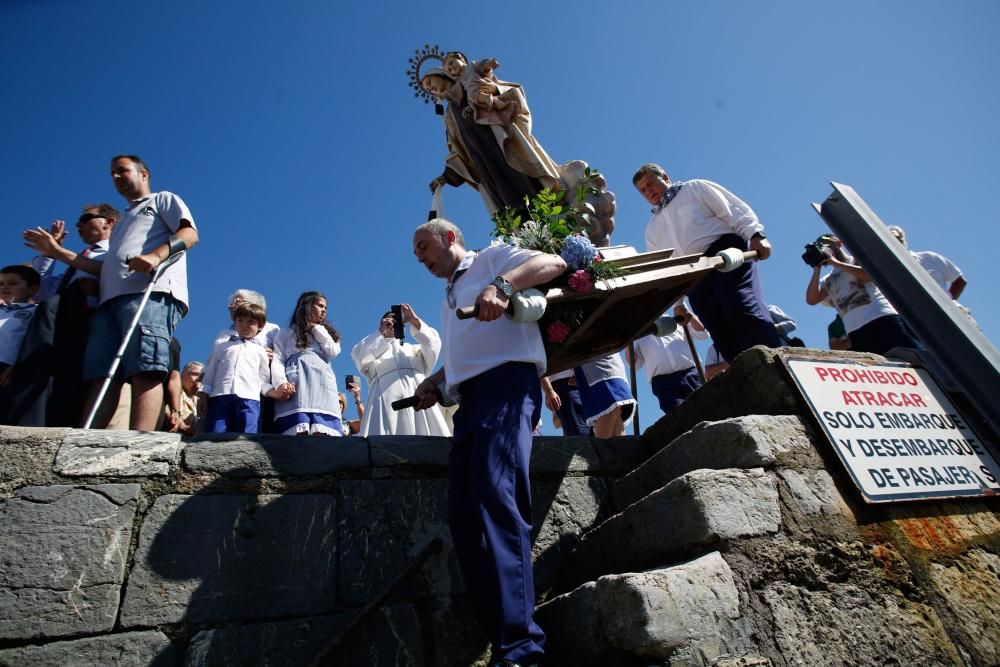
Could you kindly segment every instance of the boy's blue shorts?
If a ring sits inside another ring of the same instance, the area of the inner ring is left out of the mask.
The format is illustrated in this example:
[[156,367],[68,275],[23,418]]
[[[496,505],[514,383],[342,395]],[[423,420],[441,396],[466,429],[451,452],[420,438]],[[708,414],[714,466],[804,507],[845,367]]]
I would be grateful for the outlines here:
[[[184,316],[181,303],[167,293],[156,292],[151,294],[123,356],[116,374],[117,379],[127,379],[138,373],[154,372],[165,374],[169,371],[169,343],[176,327]],[[83,368],[83,379],[105,378],[142,298],[142,293],[118,296],[100,305],[92,317]]]

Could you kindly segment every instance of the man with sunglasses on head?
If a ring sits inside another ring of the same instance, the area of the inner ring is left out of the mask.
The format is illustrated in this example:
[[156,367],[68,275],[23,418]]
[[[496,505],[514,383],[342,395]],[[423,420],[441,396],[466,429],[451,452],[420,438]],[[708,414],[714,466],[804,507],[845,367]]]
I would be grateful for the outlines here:
[[[36,300],[41,303],[27,333],[21,355],[22,361],[39,351],[46,352],[44,367],[37,369],[31,382],[35,390],[33,415],[26,415],[22,425],[53,426],[78,426],[83,406],[82,364],[88,336],[89,318],[98,304],[101,259],[107,251],[112,229],[120,217],[120,212],[108,203],[85,205],[75,227],[86,247],[77,254],[62,246],[69,232],[64,221],[58,219],[46,230],[39,228],[24,231],[23,236],[28,245],[42,253],[32,260],[32,265],[41,275],[41,286]],[[65,272],[56,272],[57,259],[69,265]],[[51,391],[46,401],[42,399],[50,377]],[[74,266],[72,262],[79,256],[81,268]]]

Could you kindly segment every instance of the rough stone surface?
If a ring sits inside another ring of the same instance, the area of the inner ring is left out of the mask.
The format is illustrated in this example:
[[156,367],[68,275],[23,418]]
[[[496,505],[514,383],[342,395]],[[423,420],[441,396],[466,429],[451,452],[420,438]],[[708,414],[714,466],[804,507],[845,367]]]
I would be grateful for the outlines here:
[[336,590],[337,536],[337,503],[331,495],[235,496],[214,495],[196,496],[166,495],[158,498],[143,524],[123,604],[120,623],[125,627],[146,626],[184,621],[194,623],[268,619],[276,617],[327,613],[334,607]]
[[145,631],[118,634],[67,641],[60,641],[38,646],[26,646],[0,650],[0,667],[53,667],[76,666],[127,667],[172,667],[177,664],[176,652],[166,636],[156,631]]
[[356,665],[417,666],[424,664],[424,649],[419,620],[411,605],[396,605],[375,610],[343,640],[341,650],[326,653],[331,641],[343,632],[355,612],[274,623],[253,624],[207,630],[194,635],[184,660],[185,667],[244,667],[248,665],[266,665],[270,667],[298,667],[311,664],[321,653],[328,656],[324,664]]
[[168,474],[172,465],[176,463],[181,445],[181,436],[174,433],[72,429],[64,438],[56,456],[54,467],[56,473],[67,476],[152,476]]
[[924,557],[931,555],[957,555],[965,551],[971,544],[989,542],[1000,548],[1000,506],[994,499],[953,501],[929,504],[923,503],[895,505],[885,508],[884,512],[890,519],[887,525],[899,543],[917,551]]
[[[808,415],[808,409],[782,367],[779,357],[793,358],[798,357],[885,361],[878,355],[800,348],[774,348],[753,347],[738,356],[727,370],[699,389],[671,414],[664,417],[642,434],[643,442],[649,451],[657,451],[701,421],[716,421],[746,415]],[[767,388],[760,391],[749,391],[748,388]]]
[[489,642],[477,624],[471,620],[475,618],[471,604],[465,596],[454,596],[449,598],[436,598],[430,601],[428,612],[432,631],[436,664],[460,667],[485,665],[488,659]]
[[458,586],[459,578],[447,524],[446,497],[447,480],[395,480],[344,481],[341,485],[342,505],[350,508],[339,525],[340,563],[339,574],[341,601],[349,605],[362,605],[388,585],[413,559],[422,548],[436,536],[444,539],[444,547],[425,562],[424,566],[401,586],[397,594],[399,598],[448,595]]
[[771,622],[763,630],[771,633],[786,663],[793,665],[870,665],[887,663],[906,665],[962,665],[962,661],[933,608],[898,595],[867,590],[851,584],[833,585],[827,590],[817,591],[778,580],[766,588],[761,595],[771,614]]
[[534,532],[533,546],[536,595],[542,596],[558,579],[561,564],[572,550],[576,547],[584,533],[596,527],[608,514],[603,508],[607,505],[607,487],[601,479],[584,477],[565,477],[557,483],[544,481],[536,483],[533,488],[532,505]]
[[717,551],[695,560],[668,568],[648,572],[609,576],[598,579],[597,600],[610,644],[631,654],[649,658],[666,658],[679,648],[684,647],[703,664],[709,664],[718,656],[744,650],[746,630],[740,619],[739,597],[730,568]]
[[55,483],[52,466],[59,443],[69,429],[16,427],[10,426],[0,426],[0,498],[9,496],[16,489],[24,486]]
[[402,465],[447,468],[451,443],[451,438],[445,437],[397,436],[369,436],[367,440],[371,449],[372,465],[376,467],[390,467]]
[[[597,603],[597,580],[583,584],[574,590],[552,599],[537,608],[536,620],[546,633],[548,649],[551,655],[558,655],[565,664],[580,665],[598,664],[601,660],[608,664],[614,664],[615,653],[606,636],[600,609]],[[566,623],[564,619],[572,619],[572,623]]]
[[553,473],[564,474],[569,473],[596,472],[602,470],[602,461],[595,446],[598,440],[580,436],[568,437],[545,437],[533,438],[530,465],[531,474],[544,473]]
[[858,535],[854,513],[837,488],[833,479],[826,471],[781,469],[776,473],[779,479],[779,490],[785,510],[783,514],[783,522],[789,531],[800,534],[819,533],[836,535],[842,538],[854,538]]
[[227,434],[204,439],[188,444],[184,449],[184,464],[187,469],[201,473],[211,473],[240,478],[311,475],[319,475],[346,470],[366,469],[370,466],[367,442],[360,438],[307,438],[301,443],[290,437],[280,436],[255,435],[251,439],[241,434]]
[[761,469],[746,470],[697,470],[676,479],[664,487],[609,519],[596,529],[585,535],[564,571],[566,585],[575,585],[594,579],[603,574],[624,572],[665,563],[664,559],[681,555],[693,548],[729,539],[774,533],[780,524],[778,493],[770,476]]
[[613,486],[615,506],[620,510],[660,488],[671,480],[693,470],[708,468],[718,469],[735,468],[773,467],[780,459],[785,463],[805,464],[812,468],[822,468],[822,462],[809,438],[809,428],[800,417],[790,415],[773,417],[753,415],[714,422],[703,422],[676,439]]
[[995,665],[1000,664],[1000,565],[1000,556],[980,549],[975,549],[948,564],[932,563],[930,567],[930,575],[933,588],[945,602],[946,608],[942,613],[954,618],[956,627],[964,640],[962,644],[972,653],[973,663]]
[[744,652],[748,645],[746,623],[741,619],[739,594],[729,567],[717,551],[695,560],[662,569],[602,577],[548,603],[539,610],[539,615],[546,623],[549,649],[571,664],[597,664],[614,656],[626,656],[661,660],[683,656],[682,665],[710,665],[721,656]]
[[590,440],[600,461],[600,469],[603,474],[612,478],[620,478],[633,470],[648,457],[649,451],[644,444],[643,440],[633,437],[620,437],[605,440],[594,438]]
[[128,553],[132,523],[136,510],[139,485],[118,485],[26,487],[18,491],[16,496],[0,503],[0,639],[30,639],[109,631],[113,626]]

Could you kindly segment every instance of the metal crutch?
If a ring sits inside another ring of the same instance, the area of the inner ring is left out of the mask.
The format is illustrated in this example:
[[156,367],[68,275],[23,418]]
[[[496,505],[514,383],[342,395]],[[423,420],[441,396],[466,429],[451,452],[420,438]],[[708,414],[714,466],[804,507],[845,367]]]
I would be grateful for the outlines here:
[[83,426],[84,429],[89,429],[112,381],[127,347],[136,328],[156,282],[167,268],[172,265],[182,257],[186,251],[182,250],[175,254],[171,255],[154,269],[150,282],[144,292],[137,309],[128,329],[106,374],[100,390]]

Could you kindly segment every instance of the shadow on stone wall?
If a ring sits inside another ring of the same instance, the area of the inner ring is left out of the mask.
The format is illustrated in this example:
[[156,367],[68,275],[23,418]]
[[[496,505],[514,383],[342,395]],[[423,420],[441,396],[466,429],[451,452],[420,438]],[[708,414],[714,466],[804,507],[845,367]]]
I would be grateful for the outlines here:
[[[119,617],[121,629],[171,627],[178,648],[188,645],[184,665],[309,665],[363,606],[380,593],[431,539],[442,537],[443,549],[430,558],[357,628],[339,652],[322,664],[473,664],[489,650],[467,603],[447,527],[447,439],[331,439],[222,436],[191,443],[184,448],[182,465],[191,493],[168,493],[155,498],[142,521]],[[576,546],[582,533],[607,516],[607,483],[593,472],[633,464],[609,442],[596,445],[588,439],[549,438],[532,456],[536,576],[542,593],[556,580],[562,557]],[[626,448],[638,444],[623,438],[618,444]]]

